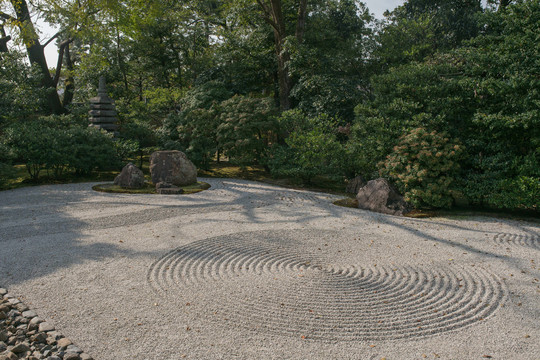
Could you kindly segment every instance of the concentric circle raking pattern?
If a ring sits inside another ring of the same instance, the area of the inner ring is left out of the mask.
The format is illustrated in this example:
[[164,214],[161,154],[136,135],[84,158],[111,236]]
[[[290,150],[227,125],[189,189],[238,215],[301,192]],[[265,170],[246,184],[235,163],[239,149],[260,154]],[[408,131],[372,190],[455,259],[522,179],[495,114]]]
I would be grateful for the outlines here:
[[284,335],[303,336],[307,339],[330,340],[383,340],[424,336],[458,329],[486,319],[497,310],[505,296],[504,286],[496,277],[477,267],[452,265],[364,266],[360,264],[340,264],[328,254],[307,251],[294,242],[304,236],[301,231],[243,233],[203,240],[179,248],[167,254],[152,265],[148,273],[148,280],[156,291],[171,299],[178,298],[187,293],[199,293],[206,301],[211,302],[209,306],[231,323],[237,323],[252,329]]
[[500,244],[503,244],[517,246],[528,247],[538,249],[540,250],[540,237],[538,236],[528,234],[522,235],[516,234],[500,233],[494,236],[494,241]]

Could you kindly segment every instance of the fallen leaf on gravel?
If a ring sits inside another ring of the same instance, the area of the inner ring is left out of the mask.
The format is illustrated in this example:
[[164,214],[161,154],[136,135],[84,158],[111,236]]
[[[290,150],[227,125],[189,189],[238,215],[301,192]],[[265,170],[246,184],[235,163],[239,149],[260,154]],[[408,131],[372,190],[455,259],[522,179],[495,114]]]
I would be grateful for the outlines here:
[[373,348],[377,345],[368,345],[372,348]]
[[530,338],[530,335],[526,335],[523,337],[527,338]]
[[303,335],[302,334],[301,339],[305,339],[307,338]]
[[492,358],[492,356],[488,355],[484,355],[481,357],[486,358]]

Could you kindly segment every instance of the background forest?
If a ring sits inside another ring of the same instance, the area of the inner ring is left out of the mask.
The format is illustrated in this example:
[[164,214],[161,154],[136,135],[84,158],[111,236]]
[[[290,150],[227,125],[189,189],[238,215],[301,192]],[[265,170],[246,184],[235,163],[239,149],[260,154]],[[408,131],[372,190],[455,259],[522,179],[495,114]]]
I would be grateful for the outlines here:
[[[221,159],[241,166],[260,165],[274,176],[295,177],[309,184],[318,175],[342,181],[360,175],[369,180],[382,176],[391,180],[412,204],[420,208],[452,207],[456,198],[466,198],[471,205],[497,208],[538,210],[540,202],[540,0],[488,2],[485,7],[480,0],[408,0],[377,22],[363,3],[352,0],[144,0],[111,1],[103,0],[0,0],[0,184],[10,178],[14,164],[25,164],[32,180],[46,175],[61,178],[67,173],[86,174],[99,169],[120,168],[127,157],[141,159],[155,148],[183,150],[200,169],[207,169]],[[119,140],[88,126],[88,99],[96,94],[99,75],[107,78],[109,94],[116,100],[120,123]],[[34,19],[37,15],[61,30],[46,43],[40,43]],[[43,46],[56,46],[60,53],[58,64],[46,64]]]

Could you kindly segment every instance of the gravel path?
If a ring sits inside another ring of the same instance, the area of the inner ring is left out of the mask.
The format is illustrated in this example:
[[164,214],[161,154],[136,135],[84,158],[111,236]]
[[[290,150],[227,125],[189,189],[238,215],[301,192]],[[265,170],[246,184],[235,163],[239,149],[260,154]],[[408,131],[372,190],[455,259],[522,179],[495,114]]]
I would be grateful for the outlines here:
[[92,184],[45,186],[0,192],[0,286],[54,328],[58,338],[64,337],[95,359],[401,359],[540,359],[540,228],[535,224],[486,218],[441,219],[407,219],[334,206],[332,195],[293,190],[248,181],[205,179],[213,188],[194,195],[166,196],[97,193],[91,190]]

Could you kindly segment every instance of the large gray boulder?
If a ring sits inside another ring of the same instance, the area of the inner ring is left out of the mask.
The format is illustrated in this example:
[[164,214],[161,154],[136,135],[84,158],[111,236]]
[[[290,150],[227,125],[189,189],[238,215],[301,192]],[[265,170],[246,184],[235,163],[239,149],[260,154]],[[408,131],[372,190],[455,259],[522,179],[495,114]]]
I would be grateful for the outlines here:
[[128,163],[122,170],[120,174],[114,179],[114,184],[120,186],[124,188],[133,188],[131,189],[142,188],[144,185],[144,176],[143,172],[139,169],[132,163]]
[[380,178],[369,181],[364,187],[360,188],[356,197],[358,201],[358,208],[393,215],[401,216],[411,210],[410,206],[405,202],[403,198],[386,179]]
[[169,183],[176,186],[186,186],[197,182],[197,170],[195,166],[187,157],[183,152],[175,150],[171,151],[158,151],[151,154],[150,161],[150,171],[153,184],[157,184],[161,182]]
[[362,187],[366,185],[366,181],[364,179],[361,175],[359,175],[354,178],[349,180],[346,187],[346,192],[349,193],[354,194],[358,194],[358,192]]

